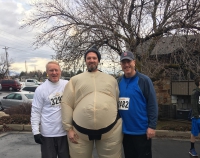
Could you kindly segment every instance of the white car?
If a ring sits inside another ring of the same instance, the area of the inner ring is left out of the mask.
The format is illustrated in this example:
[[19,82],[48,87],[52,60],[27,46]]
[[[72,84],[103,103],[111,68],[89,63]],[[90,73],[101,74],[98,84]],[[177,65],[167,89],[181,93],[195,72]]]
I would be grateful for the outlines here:
[[34,85],[32,86],[25,86],[19,91],[24,91],[35,92],[36,88],[40,85]]
[[9,108],[13,106],[22,105],[28,103],[32,103],[33,98],[34,94],[34,92],[22,91],[24,92],[15,92],[11,93],[4,97],[0,100],[0,109],[3,109],[1,108],[5,109]]
[[25,84],[25,86],[29,86],[38,85],[42,84],[37,80],[35,79],[26,79]]

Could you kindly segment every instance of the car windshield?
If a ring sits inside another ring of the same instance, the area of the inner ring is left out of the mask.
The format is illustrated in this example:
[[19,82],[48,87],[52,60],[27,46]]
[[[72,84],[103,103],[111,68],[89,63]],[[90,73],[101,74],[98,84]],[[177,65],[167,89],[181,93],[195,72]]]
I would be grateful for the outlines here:
[[33,99],[34,94],[25,94],[25,96],[29,99]]
[[35,91],[37,87],[25,87],[21,90],[26,91],[28,91],[35,92]]

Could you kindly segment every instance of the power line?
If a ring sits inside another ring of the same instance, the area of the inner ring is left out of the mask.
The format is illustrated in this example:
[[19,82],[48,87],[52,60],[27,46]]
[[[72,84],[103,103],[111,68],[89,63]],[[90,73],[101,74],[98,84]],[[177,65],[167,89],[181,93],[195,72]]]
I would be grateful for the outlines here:
[[[22,52],[27,51],[27,49],[30,51],[46,51],[46,49],[42,48],[43,47],[36,49],[31,49],[31,50],[27,48],[20,49],[12,47],[9,46],[10,50],[11,49],[17,50]],[[4,46],[6,45],[1,45],[0,43],[0,46]]]
[[[20,51],[25,51],[26,49],[23,50],[21,49],[10,47],[8,48],[13,49]],[[4,46],[5,45],[0,45],[0,46]]]
[[28,39],[24,40],[20,40],[20,38],[16,38],[18,37],[11,35],[13,34],[9,34],[5,36],[0,33],[1,37],[2,44],[4,41],[4,43],[7,42],[17,44],[15,45],[26,46],[31,47],[32,46],[32,42],[27,40]]
[[[21,36],[17,36],[17,37],[9,32],[8,32],[1,30],[0,29],[0,34],[5,34],[7,36],[5,37],[9,37],[7,35],[11,36],[17,39],[17,40],[21,39],[23,40],[19,40],[21,41],[23,42],[26,41],[27,43],[27,38],[22,38]],[[12,37],[12,39],[13,39],[13,38]],[[32,42],[31,41],[31,43],[32,43]]]
[[[14,43],[17,44],[17,45],[18,48],[11,47],[11,46],[8,47],[13,49],[20,50],[18,49],[19,47],[20,48],[23,46],[29,46],[27,47],[23,47],[24,50],[23,51],[26,49],[32,49],[33,52],[35,49],[33,46],[33,41],[32,41],[28,39],[23,38],[18,36],[17,37],[12,34],[9,33],[5,31],[3,31],[0,29],[0,32],[1,30],[0,35],[2,31],[3,33],[4,32],[9,35],[6,35],[6,37],[5,36],[1,36],[2,38],[1,37],[0,39],[5,38],[3,39],[7,39],[10,43]],[[44,51],[46,50],[42,48],[44,47],[39,47],[41,48],[36,48],[37,51],[37,49],[44,50]],[[15,38],[16,39],[10,38],[6,38],[8,37],[11,36]],[[46,46],[51,48],[47,43]],[[21,39],[23,40],[18,40]],[[21,41],[20,43],[18,42]],[[7,43],[6,45],[8,45]]]

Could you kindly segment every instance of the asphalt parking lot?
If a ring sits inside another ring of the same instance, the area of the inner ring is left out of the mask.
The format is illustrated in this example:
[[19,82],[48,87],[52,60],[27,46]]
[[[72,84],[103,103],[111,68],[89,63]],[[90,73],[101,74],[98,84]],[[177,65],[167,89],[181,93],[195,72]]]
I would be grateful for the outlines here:
[[[40,158],[41,156],[40,145],[35,143],[33,136],[31,132],[7,132],[9,133],[4,133],[0,134],[0,158]],[[94,158],[98,158],[96,151],[94,149],[93,154]]]

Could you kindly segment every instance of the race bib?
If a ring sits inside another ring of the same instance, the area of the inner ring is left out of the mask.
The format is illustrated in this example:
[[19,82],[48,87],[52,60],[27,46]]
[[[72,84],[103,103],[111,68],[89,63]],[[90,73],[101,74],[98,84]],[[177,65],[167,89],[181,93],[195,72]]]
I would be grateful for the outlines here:
[[49,100],[50,100],[52,106],[59,106],[61,102],[62,97],[62,93],[60,92],[58,93],[54,94],[56,93],[54,93],[49,96]]
[[128,110],[129,108],[129,102],[130,98],[123,98],[125,97],[121,98],[123,97],[119,98],[118,105],[118,109],[121,110]]

